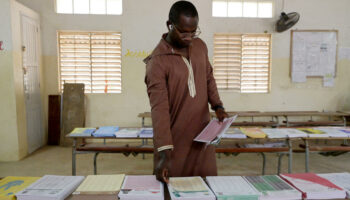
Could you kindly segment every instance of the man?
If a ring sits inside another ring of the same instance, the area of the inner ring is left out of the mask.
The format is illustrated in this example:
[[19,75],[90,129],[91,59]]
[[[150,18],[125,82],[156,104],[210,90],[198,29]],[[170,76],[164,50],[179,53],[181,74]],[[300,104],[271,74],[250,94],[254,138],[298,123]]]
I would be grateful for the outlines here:
[[154,134],[154,172],[158,180],[164,182],[168,182],[168,177],[189,176],[213,176],[217,175],[215,152],[215,147],[206,145],[192,140],[203,130],[210,120],[208,101],[215,112],[218,118],[221,121],[228,116],[224,109],[217,90],[212,68],[209,62],[207,48],[204,42],[198,38],[200,31],[198,24],[199,19],[197,11],[192,3],[185,1],[178,1],[170,8],[169,19],[166,23],[168,29],[168,33],[164,34],[161,40],[150,56],[145,59],[146,67],[146,74],[145,81],[150,101]]

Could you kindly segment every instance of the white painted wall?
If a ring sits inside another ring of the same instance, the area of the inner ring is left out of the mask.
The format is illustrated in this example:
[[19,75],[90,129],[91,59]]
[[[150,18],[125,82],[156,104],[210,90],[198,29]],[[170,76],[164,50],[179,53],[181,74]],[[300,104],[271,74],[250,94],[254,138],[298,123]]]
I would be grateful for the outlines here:
[[[218,32],[253,33],[260,33],[266,30],[272,33],[273,44],[272,49],[272,88],[270,94],[244,94],[220,92],[227,110],[255,110],[266,111],[289,110],[329,110],[350,109],[350,83],[347,76],[350,72],[350,61],[342,60],[338,62],[337,76],[334,88],[323,88],[321,79],[314,78],[308,79],[307,83],[292,84],[289,75],[289,66],[290,32],[280,33],[273,32],[273,26],[281,11],[282,1],[276,0],[275,19],[211,18],[211,0],[192,0],[199,12],[200,22],[202,33],[201,37],[208,45],[210,57],[212,57],[213,33]],[[61,30],[112,31],[122,31],[123,56],[129,49],[133,51],[150,51],[155,47],[166,28],[165,24],[170,7],[174,0],[123,0],[123,16],[73,15],[56,14],[54,10],[55,6],[53,0],[17,0],[40,13],[42,20],[42,35],[45,73],[44,77],[46,100],[45,108],[47,108],[47,94],[58,94],[57,39],[56,31]],[[131,126],[140,125],[141,120],[136,117],[139,112],[149,111],[149,104],[143,79],[144,79],[145,66],[142,62],[142,58],[122,56],[122,94],[87,94],[87,126],[97,126],[117,124],[121,126]],[[298,11],[301,15],[301,19],[295,28],[300,29],[339,29],[339,47],[350,47],[350,26],[348,20],[350,16],[350,0],[286,0],[285,11]]]

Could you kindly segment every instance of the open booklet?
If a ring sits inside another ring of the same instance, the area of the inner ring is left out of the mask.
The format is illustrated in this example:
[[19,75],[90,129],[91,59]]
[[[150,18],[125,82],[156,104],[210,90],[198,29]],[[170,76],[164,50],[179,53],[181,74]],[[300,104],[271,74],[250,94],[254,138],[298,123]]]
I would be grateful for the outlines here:
[[214,119],[209,122],[209,123],[202,131],[194,140],[194,141],[206,143],[207,145],[212,144],[217,144],[219,143],[221,138],[235,120],[236,119],[238,115],[236,115],[234,116],[229,118],[225,118],[221,124],[218,120],[219,119]]

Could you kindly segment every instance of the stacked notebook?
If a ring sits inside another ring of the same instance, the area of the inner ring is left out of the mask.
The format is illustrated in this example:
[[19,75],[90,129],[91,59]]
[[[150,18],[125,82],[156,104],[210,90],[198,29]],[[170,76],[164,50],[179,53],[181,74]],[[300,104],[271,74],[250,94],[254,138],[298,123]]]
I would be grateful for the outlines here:
[[237,115],[234,116],[230,118],[226,118],[222,121],[224,122],[220,122],[216,119],[211,120],[209,123],[202,131],[194,140],[194,141],[201,142],[208,144],[217,144],[219,143],[221,138],[235,120],[237,117]]
[[288,133],[284,131],[281,130],[283,129],[275,128],[262,128],[264,129],[260,129],[267,135],[268,138],[288,138]]
[[300,174],[281,174],[280,176],[285,180],[296,188],[303,193],[303,198],[310,199],[345,199],[346,195],[346,191],[341,188],[330,181],[317,175],[313,173],[302,173]]
[[172,200],[215,200],[216,198],[212,191],[209,188],[206,184],[201,177],[171,177],[169,180],[168,189]]
[[246,181],[243,177],[239,176],[212,176],[210,177],[206,177],[206,179],[210,187],[215,194],[218,200],[259,200],[259,196],[263,195],[259,192]]
[[161,182],[157,181],[155,176],[150,176],[146,175],[144,176],[126,176],[122,187],[120,192],[118,196],[119,196],[120,200],[163,200],[164,198],[164,190],[163,185]]
[[96,129],[94,128],[75,128],[70,134],[71,136],[80,137],[90,137]]
[[111,200],[118,200],[118,192],[119,192],[125,176],[124,174],[119,174],[121,175],[89,175],[75,191],[71,197],[70,196],[69,200],[94,200],[98,199]]
[[318,130],[319,130],[326,133],[329,137],[338,138],[347,138],[348,136],[347,134],[342,131],[337,127],[317,127],[313,129]]
[[336,185],[340,187],[345,190],[347,194],[347,198],[350,198],[350,173],[331,173],[329,174],[317,174],[317,175],[330,181]]
[[242,132],[248,136],[248,137],[253,138],[266,138],[266,134],[260,129],[262,128],[240,128]]
[[280,128],[282,129],[278,129],[282,132],[286,133],[289,139],[290,138],[304,137],[308,137],[308,134],[304,132],[294,128]]
[[238,128],[230,128],[223,134],[222,138],[236,138],[238,139],[243,138],[247,138],[247,136]]
[[140,130],[141,129],[133,128],[129,128],[127,129],[120,129],[119,131],[115,132],[115,136],[118,138],[134,138],[138,137]]
[[280,178],[279,176],[275,175],[268,175],[266,176],[246,176],[244,177],[248,182],[250,184],[257,190],[262,193],[260,200],[295,200],[302,199],[302,194],[294,188]]
[[67,198],[80,184],[84,180],[84,176],[62,176],[46,175],[37,181],[25,189],[21,191],[16,194],[18,200],[63,200]]
[[308,137],[313,138],[325,138],[329,137],[329,135],[325,133],[326,132],[320,130],[309,128],[298,128],[298,130],[302,131],[308,134]]
[[139,137],[142,138],[153,138],[153,128],[142,128],[140,132],[139,133]]
[[15,200],[15,194],[22,190],[26,188],[33,183],[39,179],[41,178],[37,177],[16,177],[11,176],[7,177],[3,178],[5,179],[0,180],[0,200]]
[[104,127],[99,127],[92,135],[95,137],[115,137],[115,131],[116,133],[119,129],[119,127],[117,126],[102,126]]

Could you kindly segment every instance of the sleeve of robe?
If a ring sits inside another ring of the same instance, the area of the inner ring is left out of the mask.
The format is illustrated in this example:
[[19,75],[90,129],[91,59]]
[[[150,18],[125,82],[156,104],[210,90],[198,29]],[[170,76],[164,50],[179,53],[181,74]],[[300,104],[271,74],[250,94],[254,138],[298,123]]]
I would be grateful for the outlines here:
[[153,58],[146,66],[146,73],[145,82],[147,86],[147,92],[149,97],[151,109],[152,120],[154,135],[154,146],[157,151],[161,151],[167,149],[172,149],[173,147],[171,132],[170,127],[170,121],[169,106],[167,84],[167,72],[162,65],[161,65],[156,61],[160,58]]
[[214,107],[219,106],[223,106],[223,104],[220,98],[217,88],[216,82],[213,75],[213,68],[210,63],[208,57],[208,51],[207,47],[203,41],[206,51],[206,59],[207,77],[207,84],[208,102],[210,103],[211,107],[211,109],[214,109]]

